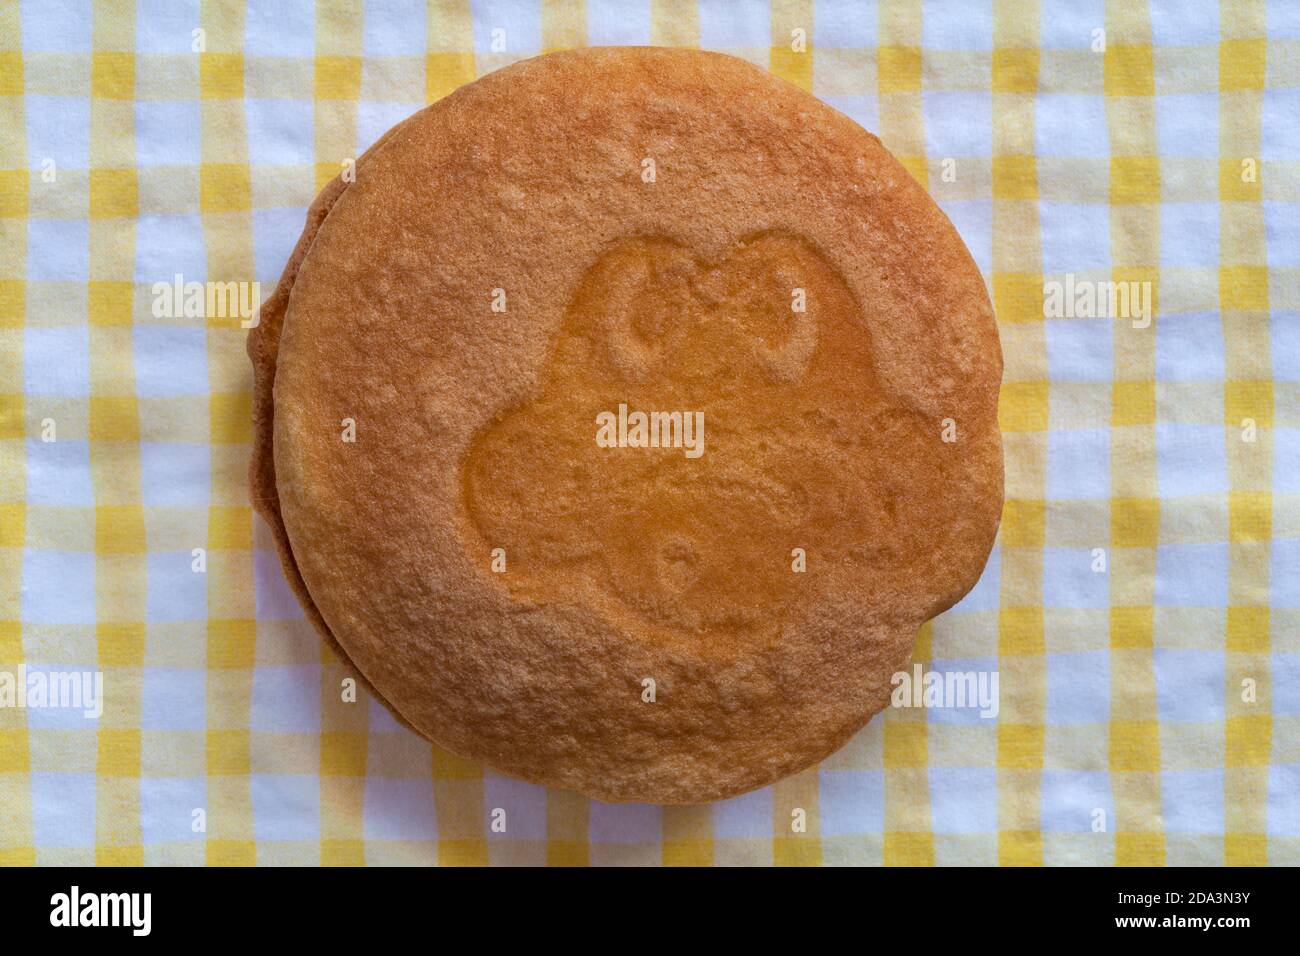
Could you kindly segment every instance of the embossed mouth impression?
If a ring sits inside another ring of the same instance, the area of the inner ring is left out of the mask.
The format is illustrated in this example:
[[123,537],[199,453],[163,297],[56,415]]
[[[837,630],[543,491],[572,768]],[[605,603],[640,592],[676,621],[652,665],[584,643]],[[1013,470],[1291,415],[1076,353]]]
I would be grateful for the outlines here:
[[660,448],[683,449],[686,458],[697,459],[705,453],[704,411],[629,411],[627,403],[619,403],[617,413],[603,410],[594,418],[597,426],[595,441],[597,446],[603,448]]

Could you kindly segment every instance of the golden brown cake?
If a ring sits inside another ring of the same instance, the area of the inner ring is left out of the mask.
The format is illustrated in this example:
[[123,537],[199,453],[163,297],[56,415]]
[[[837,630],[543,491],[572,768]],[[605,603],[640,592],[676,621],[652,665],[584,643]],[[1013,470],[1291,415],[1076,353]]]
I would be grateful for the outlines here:
[[996,412],[1002,363],[996,327],[982,278],[951,223],[875,137],[815,98],[738,59],[698,51],[627,48],[568,51],[521,62],[464,87],[396,127],[317,199],[284,275],[248,342],[257,375],[252,498],[274,531],[289,581],[321,634],[402,721],[447,749],[516,776],[614,801],[699,802],[731,796],[807,767],[834,751],[889,701],[892,674],[908,666],[919,625],[956,602],[977,580],[993,542],[1002,508],[1002,459]]

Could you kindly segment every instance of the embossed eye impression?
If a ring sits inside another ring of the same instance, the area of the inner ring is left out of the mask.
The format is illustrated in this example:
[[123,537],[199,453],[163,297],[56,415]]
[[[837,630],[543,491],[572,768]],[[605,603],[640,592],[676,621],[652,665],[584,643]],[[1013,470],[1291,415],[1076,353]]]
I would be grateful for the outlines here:
[[805,374],[818,343],[818,316],[824,312],[846,319],[855,309],[847,287],[822,258],[803,239],[779,232],[767,232],[744,240],[726,263],[730,286],[727,313],[763,370],[774,379],[788,383],[799,381]]
[[621,241],[600,257],[584,276],[568,313],[567,324],[581,334],[590,334],[589,347],[595,352],[603,351],[610,367],[617,374],[634,382],[647,379],[664,354],[680,344],[684,330],[681,313],[690,309],[687,285],[692,270],[690,258],[683,248],[665,239],[634,238]]

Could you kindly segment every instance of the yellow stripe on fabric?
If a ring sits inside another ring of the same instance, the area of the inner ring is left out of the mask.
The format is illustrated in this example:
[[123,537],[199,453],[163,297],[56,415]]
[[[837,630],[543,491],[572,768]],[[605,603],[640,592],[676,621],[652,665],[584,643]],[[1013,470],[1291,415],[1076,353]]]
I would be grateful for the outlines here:
[[473,81],[477,77],[475,56],[473,48],[472,13],[468,0],[446,0],[428,7],[426,70],[426,102],[433,102],[452,92],[460,86]]
[[[1155,696],[1153,647],[1128,629],[1132,622],[1145,617],[1154,603],[1155,556],[1159,535],[1159,506],[1155,456],[1155,318],[1148,326],[1118,317],[1112,323],[1115,382],[1112,389],[1111,456],[1111,528],[1108,571],[1112,606],[1125,612],[1111,614],[1110,657],[1111,712],[1108,754],[1115,819],[1106,823],[1114,835],[1115,865],[1157,865],[1165,862],[1161,796],[1159,724]],[[1112,280],[1128,279],[1134,270],[1153,270],[1159,266],[1160,178],[1154,127],[1154,79],[1150,20],[1146,5],[1110,0],[1106,4],[1106,51],[1102,54],[1108,131],[1111,147],[1109,203]]]
[[[1220,175],[1220,302],[1225,348],[1224,406],[1228,486],[1228,601],[1225,650],[1224,831],[1223,863],[1230,866],[1268,865],[1267,810],[1272,735],[1269,604],[1273,457],[1273,397],[1265,226],[1258,184],[1233,184]],[[1240,160],[1260,156],[1263,91],[1266,64],[1265,3],[1247,1],[1220,4],[1220,43],[1218,52],[1220,170],[1237,169],[1237,180],[1249,179]]]
[[[90,465],[94,501],[95,589],[96,620],[102,624],[144,620],[147,586],[145,521],[140,502],[139,411],[134,396],[133,342],[130,325],[92,325],[89,330],[91,400]],[[89,271],[93,281],[129,282],[134,278],[135,218],[138,214],[134,148],[134,18],[131,10],[100,0],[92,7],[92,72],[90,114],[89,230]],[[144,862],[141,805],[140,667],[129,662],[115,667],[101,663],[104,680],[104,708],[96,734],[95,864],[100,865],[137,865]]]
[[[204,859],[209,866],[252,865],[258,861],[251,793],[252,746],[249,732],[253,666],[256,655],[255,603],[250,550],[231,538],[225,509],[249,507],[243,482],[235,480],[236,463],[247,463],[248,445],[231,442],[216,414],[222,395],[230,395],[246,378],[246,369],[239,367],[244,333],[234,318],[205,320],[208,375],[209,438],[212,471],[211,504],[199,546],[207,549],[206,710],[205,755],[207,796]],[[243,53],[245,14],[243,4],[203,0],[199,15],[206,37],[206,51],[199,53],[200,133],[199,197],[208,280],[246,282],[253,279],[250,237],[252,197],[248,165],[248,133],[244,107],[246,62]]]
[[1045,535],[1046,459],[1050,401],[1043,316],[1043,276],[1038,209],[1038,170],[1035,158],[1035,98],[1038,88],[1039,4],[994,3],[993,46],[990,62],[992,111],[993,291],[1003,342],[1005,372],[998,417],[1004,431],[1017,435],[1007,472],[1003,521],[999,535],[1001,567],[997,651],[1002,698],[997,729],[997,862],[1006,865],[1041,865],[1044,861],[1040,812],[1045,743],[1046,697],[1045,636],[1042,603],[1042,551]]
[[[875,719],[883,721],[884,825],[882,860],[886,866],[934,865],[935,859],[928,770],[928,736],[925,710],[889,708]],[[924,126],[921,92],[922,61],[921,40],[923,5],[919,0],[889,0],[878,8],[877,91],[879,106],[879,134],[883,143],[922,185],[927,181]],[[928,659],[929,641],[915,652]]]
[[548,788],[546,792],[546,821],[547,845],[546,864],[554,866],[586,866],[590,865],[589,824],[589,802],[587,798],[572,792]]
[[[23,343],[26,231],[14,228],[3,231],[7,241],[0,243],[0,668],[13,669],[24,662],[21,610],[22,563],[27,524],[26,491],[27,471],[23,387]],[[27,149],[24,102],[20,96],[23,86],[23,65],[20,50],[21,36],[18,6],[13,4],[0,7],[0,97],[13,106],[4,113],[12,134],[0,138],[0,229],[21,222],[27,207],[27,178],[25,171]],[[31,754],[26,710],[0,707],[0,805],[4,813],[4,825],[0,827],[0,865],[36,865],[37,859],[33,822],[30,780]]]
[[813,82],[813,64],[814,52],[812,43],[814,8],[813,0],[772,0],[770,14],[772,41],[770,51],[769,72],[811,93]]
[[695,0],[650,0],[652,45],[661,46],[676,46],[698,48],[700,44],[700,33],[699,10]]
[[357,155],[357,104],[360,97],[362,73],[362,25],[363,9],[361,0],[347,0],[338,3],[317,0],[315,17],[315,56],[313,66],[314,113],[313,118],[316,182],[318,190],[341,173],[349,162],[355,162]]
[[542,48],[544,53],[587,46],[587,12],[585,0],[541,0],[541,20]]
[[818,768],[814,766],[795,775],[781,779],[773,785],[773,863],[778,866],[821,866],[823,859],[819,805]]
[[705,806],[666,806],[662,808],[662,838],[661,856],[663,866],[709,866],[715,863],[715,845],[713,837],[712,807]]

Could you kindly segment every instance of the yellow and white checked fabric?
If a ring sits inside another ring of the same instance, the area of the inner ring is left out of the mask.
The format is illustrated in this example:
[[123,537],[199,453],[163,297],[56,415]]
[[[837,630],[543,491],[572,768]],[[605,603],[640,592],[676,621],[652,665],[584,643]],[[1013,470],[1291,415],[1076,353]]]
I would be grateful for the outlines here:
[[[1300,81],[1300,5],[1286,0],[1037,0],[1010,2],[795,0],[454,0],[414,6],[389,0],[121,0],[0,3],[0,673],[99,670],[106,684],[104,713],[0,707],[0,863],[14,863],[1266,864],[1300,864]],[[269,536],[246,503],[251,378],[237,321],[154,317],[153,282],[258,280],[269,295],[317,189],[392,124],[460,85],[519,58],[578,44],[700,45],[749,58],[820,96],[877,133],[945,207],[991,286],[1005,350],[1006,515],[983,581],[961,605],[923,630],[916,659],[928,669],[999,672],[1001,713],[892,709],[819,768],[733,801],[691,808],[604,805],[511,781],[428,746],[371,701],[340,702],[338,663],[327,658],[282,581]],[[1044,317],[1045,282],[1151,282],[1155,319]]]

